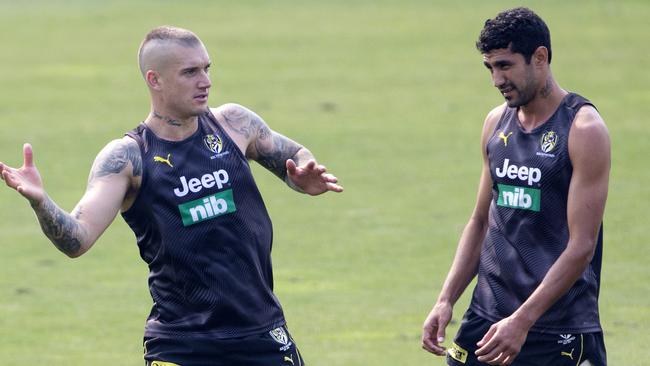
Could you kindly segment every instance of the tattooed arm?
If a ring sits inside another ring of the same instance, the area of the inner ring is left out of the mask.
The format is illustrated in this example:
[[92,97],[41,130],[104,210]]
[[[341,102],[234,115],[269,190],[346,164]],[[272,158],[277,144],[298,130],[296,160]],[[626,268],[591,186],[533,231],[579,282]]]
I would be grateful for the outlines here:
[[71,257],[78,257],[87,251],[113,220],[117,214],[133,184],[134,178],[140,176],[142,168],[140,152],[136,142],[129,138],[124,138],[110,143],[98,154],[91,171],[86,192],[74,209],[70,214],[59,208],[45,192],[40,176],[34,164],[31,146],[26,144],[24,148],[24,166],[18,169],[12,168],[0,163],[0,173],[6,184],[27,198],[35,212],[44,233],[60,251]]
[[336,184],[337,180],[333,175],[329,174],[324,165],[319,165],[311,152],[303,146],[289,138],[270,129],[261,117],[245,107],[235,104],[226,104],[213,111],[216,117],[224,123],[231,136],[249,159],[256,161],[284,181],[293,189],[299,192],[317,195],[329,191],[342,192],[342,187]]

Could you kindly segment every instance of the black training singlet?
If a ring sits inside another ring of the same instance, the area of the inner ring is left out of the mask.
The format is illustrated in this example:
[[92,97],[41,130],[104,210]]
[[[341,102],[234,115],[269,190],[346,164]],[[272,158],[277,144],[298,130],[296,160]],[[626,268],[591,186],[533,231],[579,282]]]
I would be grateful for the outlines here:
[[198,118],[198,131],[184,141],[167,141],[159,138],[143,123],[127,134],[139,143],[143,166],[142,182],[137,198],[131,208],[121,215],[135,233],[141,256],[149,267],[149,288],[154,303],[146,324],[145,336],[158,337],[205,336],[216,338],[240,337],[273,329],[285,324],[281,306],[272,291],[273,285],[271,262],[272,225],[261,196],[252,176],[247,160],[237,146],[224,131],[211,113],[207,112]]
[[[479,315],[494,322],[509,316],[526,300],[539,285],[550,268],[567,246],[569,235],[567,219],[567,197],[572,174],[572,166],[568,151],[568,135],[575,116],[581,106],[593,104],[577,94],[569,93],[549,120],[532,131],[526,132],[521,128],[516,108],[506,108],[486,146],[493,187],[493,198],[489,212],[489,227],[481,252],[477,284],[470,307]],[[531,331],[554,333],[582,333],[600,331],[598,304],[602,250],[602,223],[595,253],[592,261],[574,285],[532,327]]]

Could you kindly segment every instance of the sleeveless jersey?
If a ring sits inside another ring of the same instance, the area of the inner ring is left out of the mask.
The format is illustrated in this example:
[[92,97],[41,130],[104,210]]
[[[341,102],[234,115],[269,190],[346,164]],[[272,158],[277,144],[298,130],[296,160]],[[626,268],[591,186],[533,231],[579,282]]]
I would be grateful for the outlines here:
[[143,123],[127,134],[138,142],[141,151],[143,170],[141,187],[134,203],[122,216],[135,233],[141,257],[149,266],[149,286],[154,305],[146,322],[145,336],[160,337],[203,336],[217,338],[241,337],[270,330],[285,324],[282,309],[272,290],[273,284],[271,263],[272,229],[271,221],[250,170],[247,159],[221,127],[210,111],[198,117],[198,131],[183,141],[167,141],[158,137]]
[[[577,94],[570,93],[564,98],[556,111],[544,124],[529,132],[523,131],[515,108],[506,108],[486,146],[492,181],[493,198],[489,211],[489,227],[482,247],[477,282],[470,307],[479,315],[494,322],[509,316],[526,300],[539,285],[550,268],[567,246],[569,235],[567,219],[567,197],[573,169],[568,152],[568,135],[575,116],[581,106],[593,104]],[[543,314],[531,329],[536,332],[557,333],[583,333],[600,331],[598,303],[602,249],[602,227],[601,223],[595,254],[592,261],[568,292]]]

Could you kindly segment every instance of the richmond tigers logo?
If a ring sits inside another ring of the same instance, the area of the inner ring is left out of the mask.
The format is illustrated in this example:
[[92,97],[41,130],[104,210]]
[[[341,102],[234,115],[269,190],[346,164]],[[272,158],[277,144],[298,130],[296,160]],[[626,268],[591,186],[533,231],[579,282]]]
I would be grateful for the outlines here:
[[206,147],[211,151],[218,154],[222,151],[223,147],[223,143],[221,137],[217,135],[216,136],[211,134],[204,136],[204,142]]
[[541,150],[545,153],[548,153],[552,151],[555,147],[557,144],[559,138],[557,133],[553,131],[548,131],[543,134],[540,143]]

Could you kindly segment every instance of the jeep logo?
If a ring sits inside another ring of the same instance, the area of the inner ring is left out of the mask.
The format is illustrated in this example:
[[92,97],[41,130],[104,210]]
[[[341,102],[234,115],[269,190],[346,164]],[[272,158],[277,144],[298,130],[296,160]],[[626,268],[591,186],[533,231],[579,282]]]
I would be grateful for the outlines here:
[[229,180],[229,175],[225,170],[221,169],[210,174],[206,174],[199,178],[192,178],[188,181],[185,176],[180,176],[181,187],[174,189],[174,194],[178,197],[182,197],[186,195],[190,192],[196,193],[200,191],[204,188],[210,188],[216,185],[220,190]]
[[506,177],[512,179],[518,179],[525,182],[530,186],[534,183],[540,182],[542,174],[540,168],[531,168],[524,166],[519,167],[516,165],[509,165],[509,159],[505,159],[502,168],[496,168],[495,172],[497,176],[501,178]]

